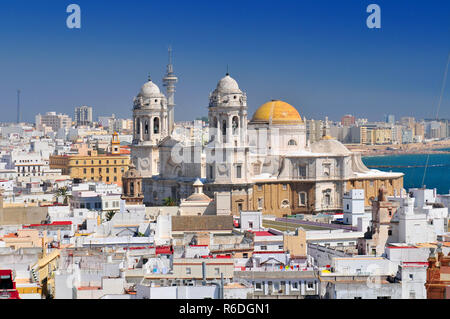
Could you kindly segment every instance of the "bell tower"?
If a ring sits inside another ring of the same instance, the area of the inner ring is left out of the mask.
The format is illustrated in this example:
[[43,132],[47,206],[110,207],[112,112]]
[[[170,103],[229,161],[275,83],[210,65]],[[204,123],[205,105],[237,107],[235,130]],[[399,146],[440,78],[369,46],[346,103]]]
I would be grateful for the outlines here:
[[120,145],[119,136],[117,132],[114,132],[112,136],[111,145],[111,155],[120,155]]
[[140,173],[136,169],[133,163],[131,161],[128,171],[124,174],[122,178],[123,192],[121,198],[126,201],[127,204],[132,205],[142,205],[144,197],[142,190],[142,177]]

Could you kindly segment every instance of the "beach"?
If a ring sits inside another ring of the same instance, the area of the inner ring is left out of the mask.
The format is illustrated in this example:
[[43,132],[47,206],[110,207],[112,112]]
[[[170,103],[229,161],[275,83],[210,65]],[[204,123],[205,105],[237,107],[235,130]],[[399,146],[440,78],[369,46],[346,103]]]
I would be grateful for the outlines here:
[[350,150],[356,152],[361,152],[362,156],[370,156],[391,155],[414,154],[450,154],[450,138],[445,140],[431,141],[420,143],[401,144],[379,145],[344,144]]

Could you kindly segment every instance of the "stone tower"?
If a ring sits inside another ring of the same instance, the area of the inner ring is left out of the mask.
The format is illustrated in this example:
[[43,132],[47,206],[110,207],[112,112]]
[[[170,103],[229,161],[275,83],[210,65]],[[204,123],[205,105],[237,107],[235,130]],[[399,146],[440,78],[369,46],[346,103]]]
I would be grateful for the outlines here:
[[121,198],[126,201],[127,204],[132,205],[139,205],[143,203],[144,196],[142,190],[142,177],[140,173],[136,169],[133,163],[130,163],[128,171],[122,176],[123,192]]

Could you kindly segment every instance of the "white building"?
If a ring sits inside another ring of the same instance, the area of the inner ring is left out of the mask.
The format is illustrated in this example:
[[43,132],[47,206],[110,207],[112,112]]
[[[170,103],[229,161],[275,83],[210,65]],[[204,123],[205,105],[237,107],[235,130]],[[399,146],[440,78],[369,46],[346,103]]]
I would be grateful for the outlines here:
[[343,213],[344,211],[343,222],[344,224],[351,225],[356,227],[358,224],[358,218],[370,217],[371,213],[366,213],[364,204],[365,200],[364,189],[353,189],[348,192],[344,193],[343,200]]

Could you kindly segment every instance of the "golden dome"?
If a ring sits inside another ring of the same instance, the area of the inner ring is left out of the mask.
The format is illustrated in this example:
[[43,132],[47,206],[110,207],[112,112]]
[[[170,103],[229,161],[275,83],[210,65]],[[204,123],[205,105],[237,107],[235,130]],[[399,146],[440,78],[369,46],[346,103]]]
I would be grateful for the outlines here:
[[324,140],[330,140],[335,139],[333,137],[329,135],[326,135],[321,138]]
[[251,122],[258,123],[268,123],[272,122],[272,124],[286,124],[291,125],[304,123],[300,115],[296,109],[291,105],[285,102],[278,100],[273,100],[266,103],[259,107],[257,111],[254,114]]

